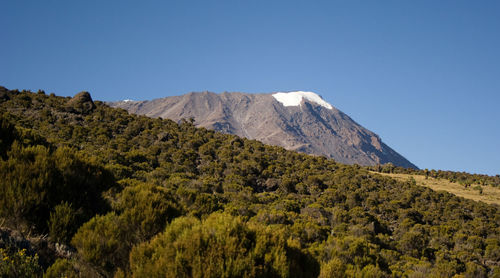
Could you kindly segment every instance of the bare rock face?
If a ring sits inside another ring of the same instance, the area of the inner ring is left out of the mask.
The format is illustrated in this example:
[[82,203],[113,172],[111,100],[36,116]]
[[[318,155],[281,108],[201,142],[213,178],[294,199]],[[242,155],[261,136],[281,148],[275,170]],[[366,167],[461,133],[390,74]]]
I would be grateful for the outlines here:
[[110,106],[123,108],[132,113],[155,117],[167,118],[177,121],[184,119],[193,118],[197,126],[258,140],[264,143],[284,147],[288,149],[310,154],[326,156],[340,162],[348,164],[373,165],[382,164],[390,162],[397,166],[418,168],[382,142],[378,135],[362,127],[345,114],[326,102],[318,95],[311,92],[297,92],[266,94],[220,93],[202,92],[158,99],[150,101],[123,101],[108,103]]

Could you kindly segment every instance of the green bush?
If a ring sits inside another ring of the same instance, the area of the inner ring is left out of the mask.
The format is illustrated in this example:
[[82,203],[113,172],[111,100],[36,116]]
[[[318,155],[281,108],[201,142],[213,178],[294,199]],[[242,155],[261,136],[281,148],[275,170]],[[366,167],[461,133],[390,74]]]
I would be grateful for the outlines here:
[[113,205],[115,212],[109,213],[103,216],[97,216],[92,219],[81,227],[73,238],[72,243],[77,249],[79,254],[86,260],[98,268],[102,273],[111,274],[118,268],[126,269],[128,265],[128,255],[133,246],[149,239],[163,229],[168,221],[179,214],[178,210],[168,191],[164,188],[148,184],[141,184],[134,186],[130,186],[123,190],[118,196],[118,200]]
[[78,227],[75,222],[75,212],[69,203],[63,202],[55,207],[53,211],[50,214],[48,226],[49,228],[49,235],[53,241],[68,244],[71,238],[76,231]]
[[102,273],[112,273],[118,267],[124,267],[127,263],[127,259],[133,235],[129,234],[126,228],[126,224],[114,213],[109,213],[103,216],[96,216],[82,226],[74,236],[71,243],[76,247],[83,259],[89,262],[93,265]]
[[63,277],[68,278],[75,278],[80,277],[78,274],[71,261],[66,259],[57,259],[46,271],[43,277],[46,278],[59,278]]
[[333,258],[332,260],[321,266],[321,271],[319,277],[320,278],[341,277],[345,277],[345,274],[346,266],[341,260],[337,258]]
[[[82,157],[72,149],[64,147],[58,148],[53,152],[47,147],[39,145],[25,147],[15,140],[9,151],[7,160],[0,160],[0,216],[4,217],[17,226],[24,225],[28,227],[34,226],[37,232],[47,232],[50,213],[54,213],[53,217],[62,217],[63,210],[59,209],[56,216],[54,209],[64,201],[78,212],[74,219],[79,220],[78,227],[83,222],[89,219],[98,212],[106,210],[106,204],[100,194],[114,183],[113,178],[99,166],[82,161],[89,158]],[[50,223],[59,226],[61,223]]]
[[[259,232],[250,228],[238,217],[234,217],[224,214],[214,213],[203,221],[190,217],[183,217],[175,219],[166,229],[164,233],[160,234],[148,243],[144,243],[133,249],[131,253],[130,267],[133,277],[272,277],[276,276],[285,277],[294,277],[296,273],[291,272],[292,262],[291,249],[282,237],[274,236],[266,232]],[[318,273],[309,273],[311,277]]]

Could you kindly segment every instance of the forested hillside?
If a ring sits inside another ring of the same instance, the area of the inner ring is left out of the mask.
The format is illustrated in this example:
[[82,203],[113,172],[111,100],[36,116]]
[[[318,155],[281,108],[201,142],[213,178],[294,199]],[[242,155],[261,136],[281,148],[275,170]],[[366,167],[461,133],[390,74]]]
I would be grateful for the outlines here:
[[[355,165],[349,166],[318,156],[311,156],[196,127],[189,121],[178,124],[173,121],[130,115],[125,110],[111,108],[98,101],[93,102],[88,93],[83,92],[72,98],[59,97],[52,94],[11,91],[0,87],[0,277],[42,276],[49,277],[341,277],[455,277],[500,277],[500,215],[498,207],[457,197],[451,194],[433,191],[410,182],[400,182],[377,174]],[[15,230],[21,234],[21,240],[11,236]],[[33,238],[41,239],[46,244],[34,244]]]

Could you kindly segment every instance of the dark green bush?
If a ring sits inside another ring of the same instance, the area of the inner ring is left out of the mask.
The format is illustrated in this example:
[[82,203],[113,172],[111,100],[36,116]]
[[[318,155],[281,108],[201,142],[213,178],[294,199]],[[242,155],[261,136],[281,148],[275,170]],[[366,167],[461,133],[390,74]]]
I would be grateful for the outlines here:
[[[302,272],[291,272],[293,265],[299,262],[293,260],[293,250],[287,244],[285,239],[278,234],[273,236],[269,231],[251,229],[240,218],[218,213],[209,216],[206,220],[202,221],[195,218],[183,217],[174,220],[165,231],[156,237],[150,242],[142,244],[132,250],[130,265],[133,277],[293,277]],[[318,273],[311,272],[306,276],[315,277]]]

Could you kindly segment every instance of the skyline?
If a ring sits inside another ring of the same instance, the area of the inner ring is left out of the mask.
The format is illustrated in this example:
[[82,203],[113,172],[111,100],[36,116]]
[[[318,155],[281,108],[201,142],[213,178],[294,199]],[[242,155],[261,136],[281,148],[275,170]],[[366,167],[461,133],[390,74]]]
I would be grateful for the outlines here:
[[0,85],[12,89],[44,90],[58,95],[71,96],[83,90],[89,91],[95,100],[108,101],[126,99],[144,100],[184,94],[193,91],[268,93],[280,91],[312,91],[365,127],[379,135],[386,144],[421,168],[461,171],[493,175],[500,174],[500,130],[498,122],[500,118],[500,72],[499,3],[492,1],[473,3],[467,1],[413,2],[387,1],[378,2],[358,1],[306,2],[294,1],[252,2],[222,1],[148,2],[135,5],[131,2],[106,2],[90,1],[82,3],[17,1],[0,3],[4,15],[0,20],[4,42],[0,47],[0,59],[4,65],[0,71]]

